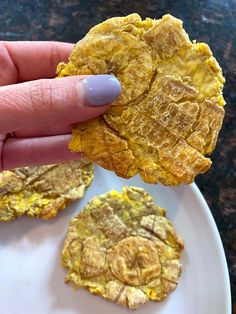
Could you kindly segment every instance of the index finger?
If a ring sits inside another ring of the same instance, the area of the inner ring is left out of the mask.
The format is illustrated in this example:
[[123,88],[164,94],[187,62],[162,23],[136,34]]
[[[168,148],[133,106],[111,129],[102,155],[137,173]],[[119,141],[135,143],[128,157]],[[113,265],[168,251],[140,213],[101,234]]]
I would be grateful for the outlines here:
[[57,64],[61,61],[67,61],[70,53],[73,48],[73,44],[58,42],[40,41],[36,42],[24,41],[18,41],[7,42],[2,41],[0,44],[0,72],[4,73],[4,76],[0,80],[0,85],[8,85],[21,82],[43,78],[48,78],[55,77]]

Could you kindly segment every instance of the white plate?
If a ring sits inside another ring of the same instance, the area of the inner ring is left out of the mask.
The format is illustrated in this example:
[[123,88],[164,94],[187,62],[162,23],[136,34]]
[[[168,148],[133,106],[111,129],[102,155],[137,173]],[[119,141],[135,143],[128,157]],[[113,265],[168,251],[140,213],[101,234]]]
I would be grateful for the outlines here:
[[0,223],[0,305],[1,313],[8,314],[105,314],[131,313],[127,309],[120,307],[91,294],[84,290],[75,290],[69,285],[64,284],[65,272],[60,265],[60,255],[69,220],[82,208],[92,196],[107,192],[111,189],[116,189],[120,190],[123,185],[143,186],[154,198],[158,205],[167,208],[168,217],[172,220],[177,230],[185,241],[185,249],[182,255],[183,271],[178,287],[163,303],[150,302],[134,313],[143,314],[231,314],[231,307],[230,286],[226,261],[222,245],[214,220],[206,203],[195,184],[173,188],[144,184],[138,176],[127,181],[117,177],[110,172],[97,167],[95,174],[95,179],[82,201],[75,203],[62,212],[54,219],[48,222],[40,220],[31,220],[27,218],[21,218],[9,224]]

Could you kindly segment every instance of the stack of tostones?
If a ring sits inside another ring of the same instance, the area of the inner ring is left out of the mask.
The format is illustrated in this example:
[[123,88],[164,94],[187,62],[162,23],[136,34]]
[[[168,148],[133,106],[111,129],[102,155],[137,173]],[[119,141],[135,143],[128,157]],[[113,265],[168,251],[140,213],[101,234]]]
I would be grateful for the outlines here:
[[133,187],[124,187],[121,193],[113,191],[94,198],[88,203],[84,210],[73,219],[70,223],[63,250],[62,257],[63,266],[68,269],[65,281],[71,282],[78,288],[82,287],[97,295],[132,309],[137,309],[149,300],[162,301],[171,292],[175,289],[182,269],[180,261],[180,253],[184,246],[183,241],[176,233],[170,221],[165,217],[166,211],[154,204],[152,197],[141,188]]
[[70,202],[74,200],[79,199],[83,196],[87,188],[93,180],[93,166],[90,162],[82,161],[72,161],[61,164],[37,167],[25,167],[10,171],[6,171],[0,172],[0,221],[8,222],[23,215],[27,215],[31,217],[39,217],[45,219],[49,219],[53,217]]
[[144,182],[155,183],[160,182],[166,185],[188,184],[194,181],[195,176],[208,170],[211,165],[211,160],[204,156],[210,154],[214,150],[224,115],[222,91],[224,80],[221,69],[207,44],[191,42],[187,34],[182,27],[182,21],[166,14],[162,19],[154,20],[148,18],[143,21],[138,14],[132,14],[125,17],[112,18],[92,28],[84,38],[77,43],[70,56],[68,64],[60,63],[57,70],[59,77],[84,74],[113,74],[121,81],[122,91],[120,97],[103,116],[79,124],[74,127],[72,140],[69,147],[73,151],[82,151],[89,160],[94,162],[124,178],[130,178],[139,172]]

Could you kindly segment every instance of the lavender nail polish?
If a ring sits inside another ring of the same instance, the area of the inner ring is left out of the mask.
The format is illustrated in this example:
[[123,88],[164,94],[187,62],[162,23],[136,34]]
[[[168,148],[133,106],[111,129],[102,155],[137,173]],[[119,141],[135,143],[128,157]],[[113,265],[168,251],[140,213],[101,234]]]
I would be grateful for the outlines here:
[[121,88],[120,82],[118,80],[115,76],[111,75],[93,75],[81,80],[78,84],[80,85],[79,88],[83,87],[83,91],[85,99],[85,105],[88,106],[100,106],[108,104],[115,100],[120,94]]

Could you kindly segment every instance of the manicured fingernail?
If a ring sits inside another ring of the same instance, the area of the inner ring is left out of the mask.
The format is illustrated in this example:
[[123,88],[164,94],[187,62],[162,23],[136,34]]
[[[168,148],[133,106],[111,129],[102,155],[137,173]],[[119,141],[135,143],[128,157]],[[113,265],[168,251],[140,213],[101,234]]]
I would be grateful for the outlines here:
[[84,78],[86,79],[80,80],[77,84],[77,88],[79,93],[83,93],[85,100],[85,106],[102,106],[108,104],[112,102],[120,95],[121,87],[120,83],[117,78],[112,75],[94,75]]

